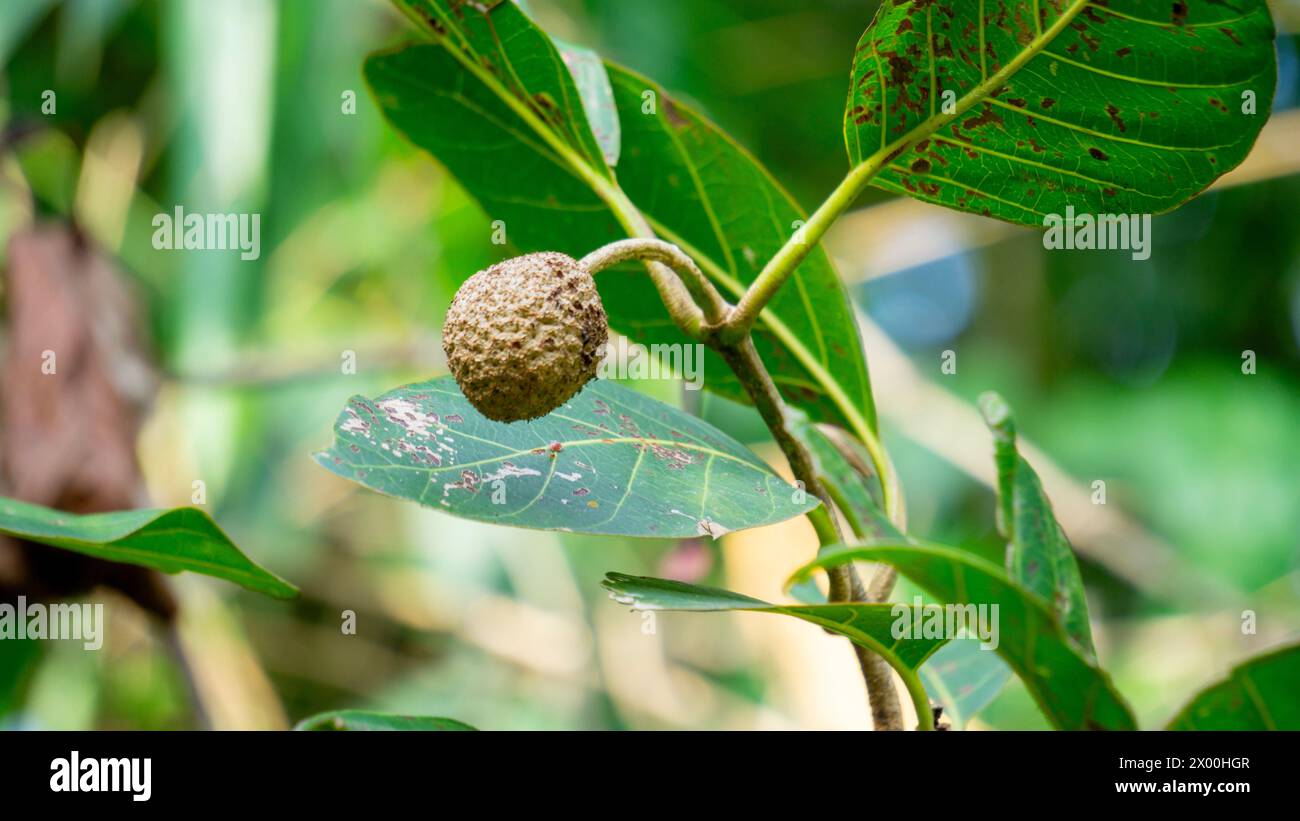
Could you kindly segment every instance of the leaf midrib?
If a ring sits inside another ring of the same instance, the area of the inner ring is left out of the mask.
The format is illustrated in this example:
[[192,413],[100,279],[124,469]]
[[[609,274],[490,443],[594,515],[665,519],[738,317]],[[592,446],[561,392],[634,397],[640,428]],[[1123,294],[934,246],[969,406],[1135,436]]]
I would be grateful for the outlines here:
[[[633,444],[660,445],[677,449],[694,451],[712,457],[721,457],[766,476],[768,472],[754,463],[735,455],[704,446],[673,440],[643,437],[620,436],[595,438],[583,440],[556,440],[564,449],[605,445]],[[451,465],[427,467],[394,463],[386,465],[369,465],[369,469],[380,470],[396,469],[421,472],[427,474],[436,474],[496,463],[537,453],[537,447],[508,452],[476,461]],[[550,416],[580,423],[587,427],[593,427],[591,423],[566,417],[554,413]]]
[[1239,680],[1243,689],[1252,703],[1260,717],[1262,722],[1268,730],[1276,731],[1278,728],[1266,703],[1250,675],[1248,670],[1243,667],[1240,671]]
[[[468,68],[474,69],[478,78],[490,77],[495,81],[495,75],[482,69],[477,61],[464,59],[462,53],[471,51],[475,54],[483,54],[473,47],[471,41],[463,36],[459,38],[464,45],[462,50],[448,49],[458,61]],[[516,81],[521,89],[527,92],[527,87],[519,76],[513,63],[507,55],[504,43],[497,37],[495,27],[491,25],[490,9],[484,13],[487,18],[498,46],[497,50],[504,64]],[[450,19],[440,5],[435,2],[429,4],[440,19],[445,29],[462,34],[456,21]],[[561,76],[559,85],[565,96],[564,103],[567,110],[573,110],[572,100],[568,98],[568,89],[563,76]],[[573,125],[573,121],[569,120],[571,136],[581,142],[582,138]],[[502,87],[497,91],[499,96],[504,90],[513,101],[519,98]],[[418,29],[423,30],[422,25],[425,21],[416,19]],[[531,108],[523,107],[531,113]],[[519,37],[519,31],[514,35]]]

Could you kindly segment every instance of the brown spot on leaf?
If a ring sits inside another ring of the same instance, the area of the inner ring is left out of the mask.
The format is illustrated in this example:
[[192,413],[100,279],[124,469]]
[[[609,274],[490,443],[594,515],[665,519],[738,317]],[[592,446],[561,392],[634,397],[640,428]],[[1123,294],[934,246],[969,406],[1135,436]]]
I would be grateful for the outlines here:
[[970,118],[963,122],[963,127],[967,130],[974,130],[989,124],[1002,125],[1004,121],[999,116],[992,106],[986,104],[983,113],[975,117]]
[[669,122],[674,128],[681,129],[688,125],[688,120],[682,113],[680,109],[668,95],[660,93],[660,97],[665,115]]
[[1125,132],[1127,130],[1124,122],[1120,115],[1119,109],[1113,104],[1108,104],[1106,107],[1106,111],[1111,120],[1121,132]]

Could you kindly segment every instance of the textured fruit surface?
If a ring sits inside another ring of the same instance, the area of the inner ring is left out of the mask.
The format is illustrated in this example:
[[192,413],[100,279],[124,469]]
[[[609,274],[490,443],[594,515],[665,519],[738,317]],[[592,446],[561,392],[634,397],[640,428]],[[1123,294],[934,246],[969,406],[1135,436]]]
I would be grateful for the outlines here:
[[596,373],[608,336],[607,318],[592,277],[567,255],[549,252],[525,255],[501,262],[474,275],[461,286],[450,307],[443,332],[443,344],[451,370],[464,395],[484,416],[502,423],[543,417],[577,393]]

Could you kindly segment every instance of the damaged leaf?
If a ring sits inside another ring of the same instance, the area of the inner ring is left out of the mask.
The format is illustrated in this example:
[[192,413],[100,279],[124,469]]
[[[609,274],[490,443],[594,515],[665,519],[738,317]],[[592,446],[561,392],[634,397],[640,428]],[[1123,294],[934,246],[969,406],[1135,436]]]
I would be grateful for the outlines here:
[[317,462],[336,474],[387,495],[417,502],[464,518],[525,528],[663,538],[718,537],[730,531],[778,523],[813,509],[818,501],[788,484],[737,441],[695,417],[609,381],[596,380],[556,411],[535,421],[504,424],[485,419],[464,398],[454,380],[449,376],[397,389],[374,400],[354,396],[336,422],[334,446],[315,455]]
[[542,122],[555,139],[576,153],[584,165],[601,177],[612,178],[602,150],[588,123],[581,94],[564,60],[547,35],[514,4],[503,0],[488,2],[467,2],[463,0],[393,0],[394,4],[414,22],[420,32],[446,49],[469,74],[515,105],[525,109]]
[[1068,207],[1085,214],[1162,213],[1181,205],[1245,158],[1269,114],[1277,78],[1273,25],[1265,0],[1171,3],[1166,0],[908,0],[883,4],[858,45],[845,115],[845,135],[852,165],[882,168],[873,185],[917,199],[1025,225],[1043,225],[1046,215],[1064,215]]

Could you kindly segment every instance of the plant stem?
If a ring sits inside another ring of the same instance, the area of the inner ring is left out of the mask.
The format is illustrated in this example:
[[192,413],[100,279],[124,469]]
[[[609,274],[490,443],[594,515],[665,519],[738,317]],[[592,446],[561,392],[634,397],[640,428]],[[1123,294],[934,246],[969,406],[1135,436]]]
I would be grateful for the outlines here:
[[[808,514],[823,547],[846,542],[833,513],[833,500],[821,482],[811,455],[787,427],[784,401],[756,350],[749,332],[735,341],[724,341],[716,334],[707,334],[707,328],[725,328],[731,308],[693,260],[677,246],[654,238],[634,238],[613,243],[591,252],[579,264],[594,275],[616,264],[632,260],[665,265],[675,273],[699,305],[691,304],[697,324],[702,313],[705,323],[705,338],[740,380],[806,492],[820,499],[823,505]],[[901,707],[893,678],[893,667],[869,649],[855,643],[853,647],[865,684],[875,729],[903,730]],[[874,599],[851,564],[828,569],[830,601],[849,602],[883,601],[888,595],[894,579]],[[875,452],[868,448],[881,467],[882,491],[894,476],[890,463],[877,443]],[[914,701],[925,691],[913,672],[899,671]],[[932,729],[932,717],[928,712],[928,701],[923,699],[917,703],[919,727]],[[883,579],[878,571],[872,586]]]
[[[747,335],[739,342],[714,346],[740,380],[791,466],[791,470],[807,491],[822,500],[822,506],[809,514],[822,546],[844,542],[839,527],[831,512],[834,508],[831,498],[818,477],[815,464],[806,448],[787,428],[783,400],[753,345],[752,338]],[[855,643],[853,647],[866,685],[875,729],[903,730],[901,707],[895,689],[890,665],[870,650]],[[868,601],[868,594],[851,564],[829,569],[830,601]],[[910,692],[920,682],[906,682]],[[925,717],[918,717],[923,726]]]
[[676,273],[696,302],[691,307],[697,316],[702,308],[704,320],[710,325],[716,326],[724,320],[731,307],[701,270],[692,258],[675,245],[656,238],[632,238],[611,243],[591,252],[578,263],[593,276],[598,273],[620,263],[632,260],[662,263]]

